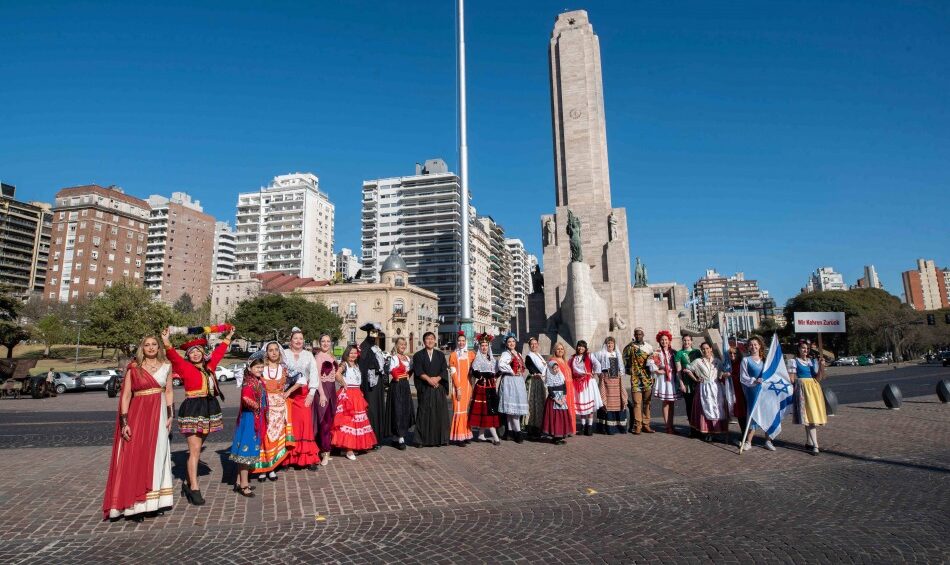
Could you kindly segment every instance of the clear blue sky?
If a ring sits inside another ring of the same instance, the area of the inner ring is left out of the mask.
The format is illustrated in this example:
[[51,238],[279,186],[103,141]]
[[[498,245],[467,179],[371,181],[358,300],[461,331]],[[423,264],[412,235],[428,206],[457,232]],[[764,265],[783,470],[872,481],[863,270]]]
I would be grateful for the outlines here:
[[[950,2],[888,0],[758,2],[650,1],[525,2],[470,0],[468,14],[471,185],[478,212],[490,214],[536,253],[540,251],[539,217],[554,205],[547,45],[555,16],[564,9],[587,8],[601,41],[614,204],[628,208],[632,253],[643,257],[653,281],[674,280],[691,285],[710,266],[726,274],[741,269],[783,300],[795,294],[813,268],[832,264],[853,284],[864,264],[875,263],[888,289],[900,295],[900,271],[912,268],[918,255],[950,266]],[[17,185],[21,198],[50,200],[58,188],[84,183],[117,184],[136,196],[185,190],[201,200],[209,213],[232,222],[237,192],[256,188],[278,173],[313,171],[337,207],[337,247],[359,248],[359,190],[364,179],[411,174],[415,162],[439,155],[457,169],[453,1],[227,2],[0,2],[0,179]]]

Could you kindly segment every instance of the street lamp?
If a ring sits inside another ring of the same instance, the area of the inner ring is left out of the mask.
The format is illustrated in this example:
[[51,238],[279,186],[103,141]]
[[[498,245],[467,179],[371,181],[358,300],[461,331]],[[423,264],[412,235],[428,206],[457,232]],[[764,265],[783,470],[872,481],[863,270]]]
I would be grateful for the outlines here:
[[74,366],[74,369],[78,370],[78,364],[80,344],[81,333],[82,325],[89,322],[89,320],[72,320],[73,323],[77,324],[77,337]]

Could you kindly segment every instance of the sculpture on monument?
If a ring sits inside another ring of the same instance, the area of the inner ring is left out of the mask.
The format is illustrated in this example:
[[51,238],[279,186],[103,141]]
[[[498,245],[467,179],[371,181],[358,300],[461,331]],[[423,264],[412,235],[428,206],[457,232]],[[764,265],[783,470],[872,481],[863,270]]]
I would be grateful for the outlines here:
[[634,288],[644,288],[648,286],[647,270],[645,266],[641,261],[639,257],[636,257],[635,272],[635,281]]
[[566,230],[570,240],[570,246],[571,262],[583,262],[583,257],[581,241],[581,225],[580,220],[569,208],[568,213],[568,221]]
[[608,241],[613,242],[619,238],[618,231],[618,222],[613,212],[611,212],[608,217]]
[[544,285],[544,277],[540,267],[540,265],[535,265],[534,269],[531,274],[532,278],[533,293],[543,293]]
[[544,246],[554,245],[555,243],[556,229],[554,219],[549,217],[544,221],[543,242]]

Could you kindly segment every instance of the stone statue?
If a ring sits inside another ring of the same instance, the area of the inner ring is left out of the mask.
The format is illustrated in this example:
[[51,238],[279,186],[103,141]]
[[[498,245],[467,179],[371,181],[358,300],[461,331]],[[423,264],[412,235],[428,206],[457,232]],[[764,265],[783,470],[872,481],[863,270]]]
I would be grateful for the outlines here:
[[568,224],[566,230],[570,240],[571,262],[583,262],[583,256],[581,242],[581,223],[579,218],[573,214],[572,210],[568,210]]
[[613,329],[618,330],[623,330],[627,328],[627,322],[621,317],[619,312],[615,312],[613,318]]
[[608,241],[614,241],[619,238],[618,233],[618,221],[613,212],[611,212],[608,217],[608,234],[609,238]]
[[554,219],[550,217],[547,217],[544,223],[543,238],[543,245],[547,246],[555,244],[556,229]]
[[639,288],[643,288],[648,286],[647,270],[645,266],[641,261],[639,257],[636,257],[635,272],[635,280],[634,287]]
[[539,293],[543,292],[544,283],[544,279],[543,274],[541,270],[540,265],[535,265],[534,269],[531,274],[532,278],[533,293]]

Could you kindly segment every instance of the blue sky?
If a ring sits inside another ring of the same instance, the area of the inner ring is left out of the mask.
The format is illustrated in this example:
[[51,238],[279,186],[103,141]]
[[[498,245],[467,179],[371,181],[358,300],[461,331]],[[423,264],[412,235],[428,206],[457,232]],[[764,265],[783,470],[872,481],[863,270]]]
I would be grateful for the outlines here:
[[[950,103],[950,3],[939,1],[589,1],[577,6],[561,2],[469,0],[467,13],[471,184],[477,209],[492,216],[536,253],[540,251],[539,216],[554,206],[547,46],[555,15],[566,8],[587,8],[601,43],[614,206],[627,207],[632,253],[643,257],[653,281],[674,280],[691,285],[709,266],[727,274],[741,269],[782,300],[794,295],[814,268],[831,264],[853,284],[864,264],[875,264],[888,290],[900,294],[900,273],[923,256],[950,267]],[[411,174],[415,162],[439,155],[457,169],[454,1],[241,2],[0,2],[0,178],[17,186],[20,198],[49,200],[60,187],[86,183],[117,184],[136,196],[185,190],[201,200],[209,213],[232,222],[237,192],[265,185],[274,174],[313,171],[337,207],[337,247],[359,248],[359,193],[362,179]]]

